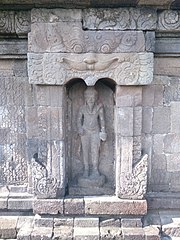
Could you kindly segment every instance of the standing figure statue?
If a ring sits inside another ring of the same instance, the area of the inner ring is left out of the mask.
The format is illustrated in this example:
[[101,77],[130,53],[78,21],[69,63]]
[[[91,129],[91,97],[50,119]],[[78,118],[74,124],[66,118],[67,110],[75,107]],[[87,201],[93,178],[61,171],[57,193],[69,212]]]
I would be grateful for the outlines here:
[[[83,175],[80,179],[87,179],[85,178],[100,180],[100,185],[104,184],[105,177],[99,174],[99,158],[100,146],[101,140],[106,141],[107,136],[105,128],[105,124],[104,113],[103,105],[97,103],[98,98],[98,94],[94,87],[87,87],[84,93],[85,103],[84,105],[80,107],[77,122],[78,132],[81,138],[82,149],[84,166],[84,171]],[[90,169],[90,164],[92,164],[92,169]],[[83,181],[78,181],[81,182]]]

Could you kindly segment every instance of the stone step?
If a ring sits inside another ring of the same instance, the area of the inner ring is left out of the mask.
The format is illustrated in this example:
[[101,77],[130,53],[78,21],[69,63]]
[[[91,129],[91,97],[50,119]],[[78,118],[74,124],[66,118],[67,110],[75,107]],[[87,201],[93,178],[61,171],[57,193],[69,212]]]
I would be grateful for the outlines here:
[[109,218],[87,217],[52,217],[36,215],[34,216],[4,216],[0,217],[0,235],[1,239],[33,240],[42,239],[53,240],[57,239],[68,240],[68,239],[79,240],[87,239],[100,240],[104,239],[129,240],[160,240],[158,227],[149,226],[143,227],[142,226],[141,218]]

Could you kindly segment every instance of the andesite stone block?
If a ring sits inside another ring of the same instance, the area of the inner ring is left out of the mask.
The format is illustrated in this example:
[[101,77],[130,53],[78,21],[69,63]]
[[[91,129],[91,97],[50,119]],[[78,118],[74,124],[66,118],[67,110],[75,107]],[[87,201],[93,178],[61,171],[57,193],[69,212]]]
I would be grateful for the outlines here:
[[32,232],[31,235],[31,239],[34,240],[42,239],[45,240],[50,240],[52,239],[53,229],[52,227],[34,227]]
[[83,215],[85,213],[84,204],[84,199],[82,198],[65,198],[64,201],[64,214],[67,215]]
[[122,228],[122,231],[123,239],[128,240],[145,240],[145,235],[143,229],[144,228],[133,227],[135,228]]
[[94,199],[90,197],[86,197],[84,198],[85,202],[85,214],[88,215],[95,215],[93,214],[102,215],[145,215],[147,212],[147,204],[145,200],[125,200],[119,199],[115,197],[98,197],[95,199]]
[[36,199],[35,201],[34,199],[33,206],[33,212],[38,214],[63,214],[63,199]]

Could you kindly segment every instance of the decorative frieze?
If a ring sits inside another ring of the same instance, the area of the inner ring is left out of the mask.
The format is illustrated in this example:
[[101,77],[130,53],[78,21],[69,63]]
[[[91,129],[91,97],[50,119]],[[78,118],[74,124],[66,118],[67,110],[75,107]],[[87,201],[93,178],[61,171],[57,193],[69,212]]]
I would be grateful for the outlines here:
[[67,24],[67,22],[47,23],[41,23],[37,22],[32,24],[31,31],[29,35],[29,52],[43,53],[46,52],[55,52],[84,53],[90,52],[97,53],[106,53],[104,54],[115,52],[141,52],[145,50],[145,39],[144,35],[142,31],[110,31],[112,32],[104,31],[83,31],[81,22],[71,22]]
[[138,85],[142,84],[145,85],[151,83],[153,79],[153,53],[133,53],[111,54],[71,54],[52,53],[38,54],[33,54],[29,53],[28,56],[29,82],[32,84],[51,84],[62,85],[66,83],[71,79],[76,78],[80,78],[84,80],[88,86],[94,85],[98,79],[104,78],[108,78],[112,79],[119,85]]
[[84,29],[93,30],[132,30],[136,29],[145,30],[152,30],[156,29],[157,15],[156,10],[151,8],[119,8],[117,9],[103,9],[100,11],[97,9],[91,9],[83,10],[83,27]]
[[22,35],[27,34],[30,30],[30,11],[0,11],[0,33],[7,34],[13,34]]

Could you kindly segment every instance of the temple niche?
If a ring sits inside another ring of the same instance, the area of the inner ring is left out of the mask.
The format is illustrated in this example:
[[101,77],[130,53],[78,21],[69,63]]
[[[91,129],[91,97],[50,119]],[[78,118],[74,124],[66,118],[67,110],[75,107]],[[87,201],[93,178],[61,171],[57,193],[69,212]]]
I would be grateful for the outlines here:
[[115,171],[114,146],[115,148],[114,139],[114,85],[107,79],[100,80],[92,87],[87,86],[83,81],[78,79],[73,81],[72,83],[67,86],[68,102],[68,130],[67,134],[68,140],[68,172],[69,180],[68,178],[69,194],[72,195],[91,195],[114,194],[115,188]]

